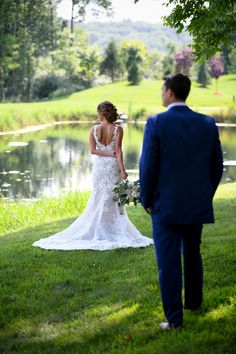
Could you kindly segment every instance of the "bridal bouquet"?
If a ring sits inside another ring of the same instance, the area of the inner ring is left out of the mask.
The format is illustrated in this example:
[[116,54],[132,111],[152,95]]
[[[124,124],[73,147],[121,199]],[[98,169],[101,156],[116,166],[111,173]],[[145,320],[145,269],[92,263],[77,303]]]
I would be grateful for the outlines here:
[[132,182],[127,179],[125,179],[115,184],[114,188],[113,186],[113,191],[114,195],[113,200],[118,202],[118,205],[122,207],[123,206],[130,203],[131,202],[133,202],[135,206],[140,202],[140,187],[139,180]]

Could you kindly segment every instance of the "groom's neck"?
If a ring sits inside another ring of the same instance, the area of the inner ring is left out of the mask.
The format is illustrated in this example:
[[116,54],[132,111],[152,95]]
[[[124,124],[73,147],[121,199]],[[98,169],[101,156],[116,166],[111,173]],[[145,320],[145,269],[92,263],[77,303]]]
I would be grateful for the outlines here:
[[185,100],[178,99],[174,97],[170,100],[169,104],[176,103],[181,103],[179,102],[183,103],[187,103],[186,102]]

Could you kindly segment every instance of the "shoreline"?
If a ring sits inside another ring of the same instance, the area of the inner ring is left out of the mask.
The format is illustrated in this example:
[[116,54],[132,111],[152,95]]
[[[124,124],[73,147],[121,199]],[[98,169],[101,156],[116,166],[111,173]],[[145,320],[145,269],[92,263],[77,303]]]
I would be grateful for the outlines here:
[[63,125],[82,124],[80,123],[85,124],[93,123],[96,121],[79,121],[75,120],[77,121],[62,121],[47,123],[45,124],[33,125],[23,128],[12,131],[0,132],[0,136],[8,135],[12,135],[29,133],[46,129],[47,128],[49,128],[53,126]]
[[[83,124],[87,124],[91,123],[92,124],[96,122],[97,121],[79,121],[75,120],[77,121],[61,121],[44,124],[34,125],[12,131],[0,132],[0,136],[11,135],[24,134],[42,130],[55,126],[64,125]],[[236,127],[236,123],[217,123],[215,124],[219,127]],[[136,122],[134,120],[130,121],[126,121],[123,123],[130,124],[135,124],[140,125],[140,124],[144,125],[146,123],[146,119],[145,121]]]

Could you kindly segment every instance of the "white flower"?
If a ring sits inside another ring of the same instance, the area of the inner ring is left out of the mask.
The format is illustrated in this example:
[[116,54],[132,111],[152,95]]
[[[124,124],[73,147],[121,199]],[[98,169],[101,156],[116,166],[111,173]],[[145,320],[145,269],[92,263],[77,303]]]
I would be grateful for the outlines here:
[[139,196],[137,192],[135,191],[134,190],[131,194],[132,197],[138,197]]

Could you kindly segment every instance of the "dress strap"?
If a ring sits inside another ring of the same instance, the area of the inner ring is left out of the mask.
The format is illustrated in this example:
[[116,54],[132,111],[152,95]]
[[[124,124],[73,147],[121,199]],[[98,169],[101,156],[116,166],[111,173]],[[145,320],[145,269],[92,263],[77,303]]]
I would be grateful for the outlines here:
[[96,129],[97,131],[97,125],[93,126],[93,134],[96,141],[97,141],[98,137],[97,139]]
[[114,130],[113,135],[113,139],[111,140],[115,140],[117,135],[119,126],[116,124]]

